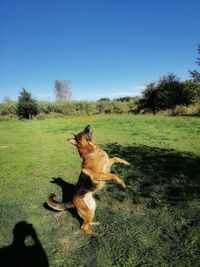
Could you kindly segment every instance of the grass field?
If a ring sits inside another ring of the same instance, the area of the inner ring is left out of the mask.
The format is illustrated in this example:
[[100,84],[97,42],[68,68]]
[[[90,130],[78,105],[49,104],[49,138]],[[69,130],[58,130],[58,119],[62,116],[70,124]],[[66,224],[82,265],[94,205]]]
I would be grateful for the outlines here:
[[[27,266],[89,266],[93,267],[122,266],[200,266],[200,117],[188,117],[113,115],[100,115],[90,117],[63,119],[54,119],[26,121],[13,120],[0,122],[0,201],[1,205],[0,216],[0,266],[8,266],[1,264],[12,260],[17,255],[19,262],[23,259]],[[129,161],[130,167],[115,166],[112,171],[118,174],[127,184],[127,188],[124,192],[112,182],[107,183],[106,187],[96,195],[97,208],[95,220],[101,222],[101,226],[94,226],[98,236],[94,238],[87,237],[80,230],[80,221],[74,211],[55,212],[47,208],[45,204],[46,195],[53,192],[57,195],[57,200],[67,199],[73,186],[77,181],[81,167],[81,160],[75,148],[66,141],[71,132],[79,133],[88,123],[93,127],[96,142],[104,148],[110,156],[119,156]]]

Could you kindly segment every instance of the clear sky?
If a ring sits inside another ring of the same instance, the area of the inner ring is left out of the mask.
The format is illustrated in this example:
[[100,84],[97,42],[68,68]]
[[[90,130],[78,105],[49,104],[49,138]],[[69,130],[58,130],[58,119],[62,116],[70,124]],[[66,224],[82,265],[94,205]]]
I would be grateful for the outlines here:
[[174,71],[182,80],[190,78],[188,70],[199,68],[195,63],[197,56],[197,46],[200,41],[200,0],[56,0],[0,0],[0,102],[5,95],[16,100],[22,87],[26,88],[35,97],[39,99],[53,99],[54,81],[58,79],[71,81],[73,89],[73,99],[97,99],[103,97],[114,98],[129,95],[138,95],[147,83],[158,80],[160,76]]

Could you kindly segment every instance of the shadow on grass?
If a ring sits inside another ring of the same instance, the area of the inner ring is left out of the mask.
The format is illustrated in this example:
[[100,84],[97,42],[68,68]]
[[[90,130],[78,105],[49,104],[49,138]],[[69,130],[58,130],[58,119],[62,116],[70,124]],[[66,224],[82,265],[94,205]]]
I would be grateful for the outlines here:
[[[117,156],[127,160],[130,164],[129,168],[115,165],[113,168],[114,172],[121,176],[124,180],[127,186],[125,193],[122,194],[118,188],[109,183],[106,190],[108,193],[112,192],[112,197],[122,202],[126,198],[131,198],[134,203],[139,203],[141,197],[151,199],[150,204],[151,207],[158,206],[162,200],[166,200],[172,204],[176,204],[180,202],[187,202],[187,201],[200,198],[200,157],[191,153],[181,152],[171,149],[164,149],[155,147],[151,147],[143,145],[127,146],[123,146],[117,143],[110,143],[102,146],[107,152],[110,157]],[[69,183],[58,177],[53,179],[51,182],[61,187],[62,191],[62,202],[67,202],[71,200],[75,189],[75,185]],[[81,221],[75,209],[70,209],[69,212]],[[100,200],[106,192],[103,190],[96,198]]]
[[[142,145],[132,146],[122,146],[117,143],[111,143],[104,145],[104,147],[110,157],[117,156],[127,160],[130,164],[129,169],[116,166],[114,168],[114,172],[117,172],[124,179],[127,186],[126,194],[122,197],[130,196],[135,203],[139,202],[140,197],[149,197],[158,202],[160,198],[164,198],[168,201],[175,204],[180,201],[187,201],[191,199],[200,198],[200,157],[190,153],[185,153],[170,149],[163,149],[155,147],[151,147]],[[120,194],[116,189],[112,187],[112,193],[114,189],[114,196],[120,200]],[[108,191],[111,189],[108,186]]]
[[9,267],[13,266],[18,267],[49,267],[48,259],[44,250],[32,225],[25,222],[26,221],[21,221],[15,225],[13,232],[13,241],[11,245],[0,249],[0,261],[1,267]]
[[[60,202],[64,202],[66,203],[72,200],[74,194],[75,186],[74,184],[71,184],[67,182],[62,178],[60,177],[56,177],[58,178],[53,177],[51,183],[55,184],[61,187],[62,193],[62,201]],[[81,223],[82,223],[82,219],[79,216],[75,208],[71,208],[71,209],[66,210]],[[56,212],[57,212],[48,206],[47,203],[44,203],[44,207],[49,210]]]
[[[108,153],[109,157],[118,156],[130,162],[130,167],[115,165],[113,170],[126,181],[127,187],[123,193],[113,182],[108,182],[106,187],[98,193],[100,202],[97,208],[97,217],[101,219],[101,225],[99,229],[97,238],[87,240],[83,243],[79,242],[78,236],[75,252],[70,255],[71,266],[93,266],[199,266],[196,264],[199,259],[198,241],[199,231],[199,207],[182,207],[182,205],[188,201],[196,198],[200,199],[200,158],[192,154],[142,145],[122,146],[117,143],[112,143],[102,146]],[[54,178],[52,182],[60,186],[63,194],[63,201],[68,201],[73,194],[74,185],[69,184],[61,178]],[[142,203],[137,208],[129,202],[130,200],[134,203]],[[166,205],[166,201],[172,204],[182,204],[174,206]],[[147,203],[149,209],[145,208]],[[109,213],[109,209],[114,211]],[[129,209],[134,212],[129,212]]]

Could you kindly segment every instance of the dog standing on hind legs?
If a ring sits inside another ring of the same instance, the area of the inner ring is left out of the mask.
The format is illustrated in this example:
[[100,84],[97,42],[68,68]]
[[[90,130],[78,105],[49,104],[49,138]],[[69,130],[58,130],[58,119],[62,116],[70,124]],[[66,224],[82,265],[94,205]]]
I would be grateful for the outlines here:
[[96,205],[93,194],[103,188],[105,181],[113,180],[124,188],[126,187],[124,181],[114,174],[109,172],[112,164],[116,163],[120,163],[126,165],[130,165],[127,161],[117,157],[109,158],[106,152],[94,143],[93,138],[93,132],[88,124],[83,131],[77,134],[73,134],[73,137],[68,139],[69,142],[77,147],[79,153],[83,160],[82,165],[82,169],[77,184],[76,184],[72,200],[67,203],[59,203],[54,200],[55,195],[51,194],[48,196],[47,201],[48,206],[55,210],[59,211],[63,211],[70,208],[76,208],[79,215],[83,220],[81,228],[87,235],[93,236],[96,234],[89,229],[89,225],[100,224],[97,222],[93,222],[94,214],[95,216]]

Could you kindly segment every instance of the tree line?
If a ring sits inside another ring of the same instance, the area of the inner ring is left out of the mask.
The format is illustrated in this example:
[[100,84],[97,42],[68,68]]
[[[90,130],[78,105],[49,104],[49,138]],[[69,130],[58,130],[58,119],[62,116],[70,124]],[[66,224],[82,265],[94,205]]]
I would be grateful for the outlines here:
[[[166,110],[170,109],[173,112],[178,105],[187,106],[200,102],[200,73],[196,70],[192,70],[194,71],[189,71],[191,75],[192,79],[190,80],[181,81],[175,74],[171,73],[163,76],[156,82],[152,82],[148,84],[142,93],[142,97],[138,101],[136,104],[137,106],[137,112],[141,112],[150,111],[154,114],[162,110]],[[200,57],[198,57],[196,62],[199,67],[200,65]],[[200,43],[198,46],[198,53],[200,56]]]
[[[147,84],[140,97],[124,97],[112,100],[112,101],[108,98],[102,98],[95,102],[93,101],[71,101],[72,91],[72,85],[70,81],[66,80],[62,81],[56,79],[54,92],[56,101],[54,102],[43,102],[35,100],[27,90],[23,88],[19,95],[17,104],[13,102],[7,97],[4,98],[7,105],[0,105],[0,115],[6,115],[10,113],[16,115],[20,118],[31,119],[39,114],[39,113],[48,114],[52,112],[67,115],[90,115],[102,113],[115,113],[119,114],[124,113],[142,113],[151,112],[155,114],[160,111],[164,111],[171,110],[173,114],[177,106],[182,106],[187,107],[190,105],[200,104],[200,74],[197,70],[189,71],[192,78],[193,79],[182,81],[178,78],[176,74],[172,73],[160,77],[158,81]],[[200,57],[198,57],[196,62],[199,67],[200,65]],[[200,43],[198,46],[198,53],[200,56]]]
[[101,114],[123,114],[130,113],[134,111],[135,103],[137,99],[136,97],[129,98],[128,101],[121,101],[120,99],[110,100],[86,101],[78,101],[74,100],[68,101],[39,101],[33,98],[30,93],[23,88],[17,101],[10,101],[6,103],[0,103],[0,119],[4,120],[17,116],[21,119],[30,119],[34,118],[41,119],[56,117],[75,116],[79,116]]

